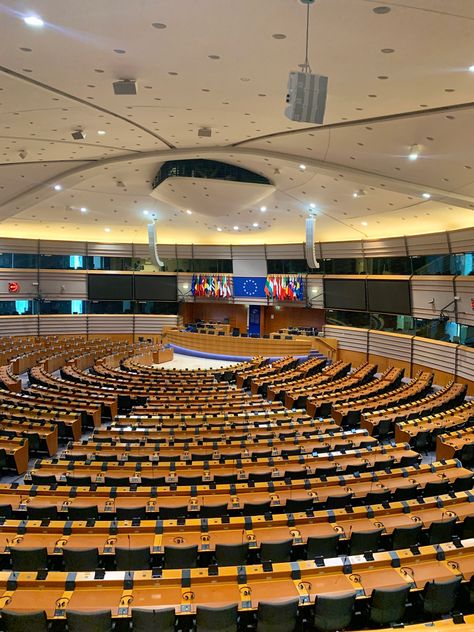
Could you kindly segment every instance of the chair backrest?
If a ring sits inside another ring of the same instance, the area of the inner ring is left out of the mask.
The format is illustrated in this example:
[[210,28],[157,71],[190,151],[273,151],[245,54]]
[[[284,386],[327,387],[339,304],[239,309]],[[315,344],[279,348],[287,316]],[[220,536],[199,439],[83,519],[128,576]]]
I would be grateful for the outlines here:
[[221,484],[231,484],[236,483],[238,479],[237,474],[222,474],[224,475],[215,474],[213,477],[214,483],[218,485]]
[[466,475],[457,477],[453,484],[453,489],[455,492],[466,491],[470,491],[473,487],[473,473]]
[[151,561],[150,548],[148,547],[115,547],[115,557],[116,569],[121,571],[134,570],[140,570],[149,569],[151,565]]
[[97,519],[99,514],[97,505],[86,505],[82,506],[78,505],[77,506],[71,505],[68,508],[68,516],[70,520],[86,520],[90,518]]
[[443,542],[447,542],[451,541],[455,525],[457,520],[455,516],[444,520],[434,521],[431,524],[429,530],[429,544],[438,544]]
[[135,518],[142,519],[146,517],[146,505],[140,505],[138,506],[116,507],[116,514],[117,520],[131,520]]
[[166,478],[163,476],[156,477],[141,476],[141,485],[147,487],[157,487],[166,485]]
[[248,476],[249,480],[257,482],[264,482],[269,481],[271,480],[272,470],[264,470],[266,471],[262,471],[250,472]]
[[423,525],[421,524],[416,524],[398,527],[393,530],[392,539],[392,549],[408,548],[408,547],[420,544]]
[[281,541],[267,542],[261,542],[260,555],[262,561],[269,561],[278,563],[281,562],[286,562],[290,561],[292,546],[292,539],[286,539]]
[[244,503],[242,514],[245,516],[262,515],[271,511],[271,505],[270,501],[265,501],[258,503]]
[[10,518],[11,517],[13,512],[12,509],[12,505],[10,504],[1,504],[0,507],[0,517],[6,518]]
[[177,569],[190,568],[196,568],[197,564],[198,546],[196,545],[183,547],[177,546],[164,546],[164,568],[169,569],[173,568]]
[[352,498],[354,494],[350,492],[345,494],[340,495],[328,496],[326,500],[325,505],[326,509],[330,509],[343,508],[351,503]]
[[66,617],[68,629],[68,632],[111,632],[112,628],[112,619],[110,610],[87,611],[82,611],[66,610]]
[[401,586],[397,587],[391,587],[377,588],[373,590],[371,598],[369,616],[371,622],[379,626],[389,625],[402,621],[405,612],[408,595],[410,590],[409,586]]
[[174,607],[168,607],[164,608],[132,608],[132,632],[151,632],[155,631],[164,632],[174,632],[175,628],[175,611]]
[[129,477],[123,477],[107,476],[107,474],[104,478],[104,482],[105,486],[110,487],[129,487],[130,483],[130,481]]
[[230,605],[221,607],[215,607],[197,606],[196,613],[196,628],[197,632],[237,632],[238,608],[237,604]]
[[36,485],[50,485],[58,483],[56,477],[54,474],[42,474],[32,473],[31,476],[32,483]]
[[423,494],[425,497],[438,496],[449,493],[449,480],[440,480],[438,481],[430,481],[426,483]]
[[98,568],[99,558],[98,548],[80,548],[64,547],[62,551],[64,567],[64,570],[68,572],[72,571],[76,572],[85,571],[92,571]]
[[66,475],[67,485],[71,486],[90,486],[92,482],[91,476],[73,475]]
[[309,498],[297,499],[287,498],[285,505],[285,512],[287,513],[304,512],[312,509],[313,505],[313,497],[307,497]]
[[27,510],[28,518],[33,519],[56,519],[58,514],[56,505],[46,505],[42,506],[28,505]]
[[462,525],[461,534],[462,532],[462,538],[464,539],[473,538],[474,536],[474,515],[469,515],[471,516],[466,516]]
[[231,566],[244,565],[247,560],[249,546],[248,542],[240,544],[221,544],[217,543],[215,547],[215,553],[216,561],[219,566]]
[[1,613],[4,632],[30,632],[33,630],[36,632],[48,632],[48,627],[47,620],[45,611],[40,610],[25,612],[19,612],[12,610],[3,609]]
[[327,536],[309,536],[307,542],[307,559],[313,559],[320,556],[326,558],[336,557],[338,554],[338,550],[340,535],[337,533]]
[[215,517],[220,517],[228,514],[228,508],[226,503],[221,504],[213,505],[202,505],[200,509],[200,518],[206,517],[204,518]]
[[399,487],[393,492],[392,497],[394,501],[399,501],[408,500],[416,498],[418,491],[418,484],[412,484],[407,486]]
[[462,576],[457,576],[443,581],[429,581],[425,586],[423,592],[423,605],[425,613],[434,616],[448,614],[454,609],[459,588],[462,580]]
[[350,592],[334,595],[322,595],[317,597],[315,605],[315,611],[313,623],[316,630],[323,632],[333,632],[348,627],[351,621],[355,603],[356,592]]
[[381,528],[365,531],[353,531],[350,540],[350,555],[358,555],[368,551],[375,551],[379,548],[380,540],[383,529]]
[[10,550],[11,561],[13,570],[24,571],[34,571],[43,570],[48,568],[48,556],[46,547],[26,548],[12,547]]
[[257,632],[292,632],[296,629],[298,609],[298,599],[291,599],[291,600],[279,602],[270,602],[260,601],[258,605],[257,618]]
[[182,506],[159,506],[159,514],[161,519],[176,519],[182,517],[186,517],[187,513],[187,506],[186,505]]
[[202,478],[200,475],[194,476],[187,476],[179,475],[178,478],[178,485],[181,486],[193,486],[202,484]]

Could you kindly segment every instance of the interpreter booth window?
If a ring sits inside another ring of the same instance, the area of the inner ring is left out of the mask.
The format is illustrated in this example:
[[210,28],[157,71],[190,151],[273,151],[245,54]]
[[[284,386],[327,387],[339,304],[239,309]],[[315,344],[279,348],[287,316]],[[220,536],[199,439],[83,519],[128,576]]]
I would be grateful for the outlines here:
[[52,269],[73,270],[77,269],[81,270],[85,269],[86,262],[84,257],[80,255],[42,255],[39,256],[39,265],[40,269]]
[[325,259],[320,262],[320,273],[325,274],[365,274],[365,264],[364,259],[360,258],[359,259],[353,258],[344,258],[342,259]]
[[37,254],[11,253],[0,253],[0,268],[19,268],[30,269],[37,268],[38,264],[38,258]]
[[136,304],[136,313],[139,314],[166,315],[174,315],[178,314],[178,302],[171,302],[141,301],[137,301]]
[[370,329],[370,314],[367,312],[358,312],[339,310],[326,310],[326,324],[338,326],[346,326]]
[[[267,274],[304,274],[310,271],[309,270],[306,260],[302,259],[290,259],[284,260],[281,259],[277,260],[267,260]],[[320,270],[315,270],[315,272],[320,272]]]
[[29,315],[33,315],[33,301],[25,300],[19,300],[15,301],[0,301],[0,316],[8,316]]
[[79,300],[69,300],[59,301],[51,300],[44,300],[40,302],[39,309],[41,315],[70,314],[81,314],[85,313],[85,301]]
[[369,258],[365,259],[365,268],[368,275],[409,275],[412,273],[411,266],[411,261],[409,257],[378,257],[376,258]]
[[89,301],[89,314],[133,314],[133,301]]

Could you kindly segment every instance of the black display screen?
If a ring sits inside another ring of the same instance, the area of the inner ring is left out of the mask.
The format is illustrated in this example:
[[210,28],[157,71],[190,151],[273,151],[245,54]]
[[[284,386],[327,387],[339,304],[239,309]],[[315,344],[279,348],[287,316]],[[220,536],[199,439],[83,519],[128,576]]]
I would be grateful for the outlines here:
[[177,301],[177,277],[174,275],[144,275],[140,274],[135,276],[135,299],[139,301]]
[[365,279],[330,279],[324,278],[324,304],[325,308],[334,309],[365,311],[367,310],[366,293]]
[[133,300],[133,275],[111,274],[88,274],[88,296],[89,300]]
[[388,313],[392,314],[411,315],[411,305],[410,284],[408,280],[368,280],[367,283],[368,308],[370,312]]

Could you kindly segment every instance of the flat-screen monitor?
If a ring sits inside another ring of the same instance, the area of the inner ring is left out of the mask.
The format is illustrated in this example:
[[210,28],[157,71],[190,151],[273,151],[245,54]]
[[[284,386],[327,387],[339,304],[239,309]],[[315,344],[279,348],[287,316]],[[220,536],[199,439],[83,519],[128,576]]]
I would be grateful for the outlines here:
[[159,274],[153,275],[144,275],[140,274],[134,276],[135,282],[135,299],[139,301],[177,301],[177,279],[176,275],[163,275]]
[[336,279],[324,278],[324,304],[325,308],[334,309],[363,311],[367,311],[366,292],[365,279]]
[[88,274],[88,296],[89,300],[133,300],[133,275],[111,274]]
[[411,315],[411,306],[410,283],[408,280],[368,280],[367,283],[368,308],[370,312],[387,313],[392,314]]

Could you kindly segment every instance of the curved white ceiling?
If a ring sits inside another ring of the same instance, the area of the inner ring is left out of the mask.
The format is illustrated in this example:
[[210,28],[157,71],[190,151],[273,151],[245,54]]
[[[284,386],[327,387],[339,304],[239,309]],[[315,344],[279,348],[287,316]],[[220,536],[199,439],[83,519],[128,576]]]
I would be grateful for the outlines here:
[[[304,240],[304,221],[311,203],[317,207],[320,240],[340,240],[422,233],[474,225],[474,74],[467,69],[473,64],[474,4],[463,0],[317,0],[311,11],[310,60],[314,71],[329,75],[329,93],[324,126],[316,127],[290,122],[283,115],[287,76],[302,63],[305,10],[299,0],[168,0],[59,2],[55,0],[7,1],[0,6],[2,29],[0,86],[0,232],[3,236],[146,242],[147,211],[157,212],[160,242],[226,243],[290,242]],[[199,156],[216,158],[262,173],[275,183],[276,190],[265,200],[266,212],[261,213],[259,199],[241,200],[238,191],[229,195],[229,211],[219,233],[215,219],[182,210],[193,205],[150,198],[151,182],[162,159]],[[114,96],[111,83],[119,79],[137,79],[137,96]],[[43,29],[28,28],[21,18],[35,12],[47,22]],[[421,145],[420,159],[411,163],[406,157],[412,144]],[[79,127],[86,132],[85,140],[74,141],[70,133]],[[211,127],[211,138],[197,137],[199,127]],[[60,182],[62,191],[51,188]]]

